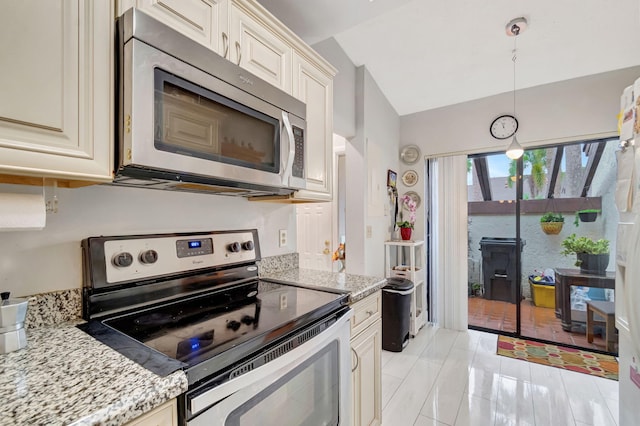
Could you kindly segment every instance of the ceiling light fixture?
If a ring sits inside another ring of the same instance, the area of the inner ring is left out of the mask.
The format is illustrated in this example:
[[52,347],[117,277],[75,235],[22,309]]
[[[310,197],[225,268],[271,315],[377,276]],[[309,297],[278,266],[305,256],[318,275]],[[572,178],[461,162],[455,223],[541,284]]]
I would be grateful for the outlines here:
[[[513,63],[513,115],[516,116],[516,67],[517,51],[516,44],[517,36],[521,34],[527,28],[528,24],[527,20],[523,16],[512,20],[505,26],[507,36],[514,37],[514,44],[512,61]],[[507,157],[514,160],[519,158],[523,155],[524,150],[518,142],[515,133],[513,138],[506,151]]]

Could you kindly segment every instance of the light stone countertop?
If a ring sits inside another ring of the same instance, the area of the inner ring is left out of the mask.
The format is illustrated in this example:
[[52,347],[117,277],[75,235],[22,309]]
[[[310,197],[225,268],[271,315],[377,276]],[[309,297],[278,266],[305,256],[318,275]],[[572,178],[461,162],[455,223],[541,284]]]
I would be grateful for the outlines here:
[[[38,295],[31,298],[28,314],[27,348],[0,356],[0,422],[2,426],[27,425],[123,425],[186,391],[188,386],[185,372],[177,371],[166,377],[161,377],[123,356],[74,326],[83,320],[68,320],[79,315],[81,295],[77,289]],[[350,304],[358,301],[380,289],[386,282],[385,278],[293,268],[297,263],[297,254],[274,258],[264,265],[260,277],[267,280],[348,294]],[[67,322],[51,326],[53,320]]]
[[385,278],[344,273],[327,272],[307,269],[294,268],[280,271],[261,272],[260,278],[266,280],[282,283],[294,284],[300,286],[349,294],[349,302],[353,303],[364,298],[378,290],[386,284]]
[[187,390],[187,379],[183,371],[177,371],[166,377],[160,377],[99,342],[70,323],[27,330],[27,348],[0,356],[0,425],[121,425],[147,412]]

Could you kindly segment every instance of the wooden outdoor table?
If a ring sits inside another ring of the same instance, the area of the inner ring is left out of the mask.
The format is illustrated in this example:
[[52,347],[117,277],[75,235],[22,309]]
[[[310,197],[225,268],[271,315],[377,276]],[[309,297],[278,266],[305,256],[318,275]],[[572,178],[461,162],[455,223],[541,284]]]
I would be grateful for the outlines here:
[[556,303],[556,317],[560,317],[563,330],[567,331],[571,331],[572,324],[570,298],[571,291],[570,286],[581,286],[595,288],[615,289],[615,272],[608,272],[604,275],[598,275],[581,273],[579,269],[575,269],[555,268],[556,287],[555,291]]

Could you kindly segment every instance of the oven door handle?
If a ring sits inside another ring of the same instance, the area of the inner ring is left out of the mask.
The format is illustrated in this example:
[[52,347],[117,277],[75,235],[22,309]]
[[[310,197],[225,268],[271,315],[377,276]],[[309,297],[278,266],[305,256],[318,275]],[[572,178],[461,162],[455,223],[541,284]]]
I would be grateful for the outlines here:
[[285,186],[289,186],[290,182],[290,178],[292,174],[293,164],[295,156],[295,144],[292,125],[291,125],[288,112],[282,110],[282,123],[287,135],[288,147],[285,151],[284,147],[281,148],[283,152],[281,153],[286,155],[283,159],[283,163],[285,166],[282,175],[282,184]]
[[[252,371],[201,393],[191,398],[187,397],[188,402],[187,406],[190,410],[192,417],[197,415],[208,408],[236,393],[256,386],[257,382],[264,380],[270,381],[280,377],[307,359],[334,339],[338,339],[346,356],[345,365],[347,377],[350,369],[349,353],[350,343],[350,319],[353,311],[349,309],[332,325],[314,338],[287,353]],[[197,420],[204,416],[197,416],[193,420],[188,422],[189,426],[198,424]]]

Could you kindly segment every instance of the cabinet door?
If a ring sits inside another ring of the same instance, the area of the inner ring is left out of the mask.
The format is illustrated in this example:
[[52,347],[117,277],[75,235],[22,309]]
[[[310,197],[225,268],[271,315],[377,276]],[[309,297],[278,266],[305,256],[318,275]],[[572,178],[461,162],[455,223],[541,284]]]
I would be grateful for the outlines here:
[[125,426],[177,426],[176,400],[174,399],[163,404],[149,412],[141,416],[126,424]]
[[226,13],[223,9],[226,5],[226,0],[126,0],[121,2],[119,13],[123,13],[130,7],[136,7],[183,34],[223,56],[228,52],[228,39],[226,33]]
[[330,76],[298,54],[294,51],[293,62],[294,75],[293,80],[293,96],[306,103],[307,109],[306,152],[306,173],[307,187],[306,191],[301,191],[295,197],[312,198],[320,200],[331,200],[331,194],[333,122],[333,80]]
[[353,403],[353,426],[374,425],[380,425],[382,420],[381,397],[381,345],[382,341],[381,320],[378,320],[351,341],[353,360],[355,368],[352,373]]
[[276,33],[272,31],[264,24],[251,16],[234,4],[230,7],[230,22],[229,26],[230,40],[231,41],[229,59],[264,80],[290,94],[291,94],[291,64],[292,48]]
[[0,57],[4,58],[0,83],[0,174],[66,178],[78,180],[106,181],[111,179],[112,140],[113,136],[113,23],[114,5],[112,1],[48,0],[6,1],[0,17]]

